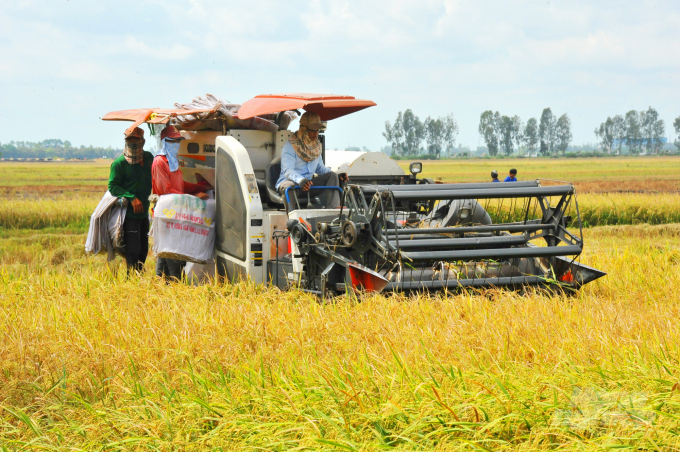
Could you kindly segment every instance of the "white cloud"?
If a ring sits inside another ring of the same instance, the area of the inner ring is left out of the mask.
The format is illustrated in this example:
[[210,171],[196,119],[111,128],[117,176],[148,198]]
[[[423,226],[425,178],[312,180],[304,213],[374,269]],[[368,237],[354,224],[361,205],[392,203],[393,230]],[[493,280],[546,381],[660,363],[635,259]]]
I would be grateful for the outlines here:
[[165,45],[162,38],[158,38],[152,41],[153,45],[148,44],[131,36],[127,36],[124,41],[124,45],[121,47],[121,51],[125,56],[134,55],[152,59],[165,60],[184,60],[190,57],[193,53],[192,49],[185,45],[175,43],[170,46]]
[[[43,3],[24,0],[0,3],[0,102],[17,113],[15,118],[4,115],[0,141],[62,136],[80,144],[116,144],[120,135],[96,119],[109,110],[147,106],[166,106],[211,92],[237,102],[263,92],[300,91],[336,92],[374,99],[379,106],[334,122],[328,137],[337,146],[366,144],[376,150],[385,143],[381,136],[384,121],[409,107],[422,116],[437,116],[453,112],[462,126],[459,141],[476,145],[479,113],[488,108],[526,118],[539,115],[545,106],[571,114],[576,142],[595,141],[591,130],[608,115],[655,106],[669,123],[678,115],[680,71],[677,56],[680,52],[680,4],[663,0],[623,5],[619,2],[538,2],[526,0],[475,2],[465,0],[377,1],[335,0],[240,2],[215,0],[145,0],[93,3],[82,0]],[[43,129],[47,136],[34,136],[36,130],[22,119],[32,114],[34,103],[67,111],[67,115],[52,117]],[[69,116],[83,118],[86,128],[67,120]]]

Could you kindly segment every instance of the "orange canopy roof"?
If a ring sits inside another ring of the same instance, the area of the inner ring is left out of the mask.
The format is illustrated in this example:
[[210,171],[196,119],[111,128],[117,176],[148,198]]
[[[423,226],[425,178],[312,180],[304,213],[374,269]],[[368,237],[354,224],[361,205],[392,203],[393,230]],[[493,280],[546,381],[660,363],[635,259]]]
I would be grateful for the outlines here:
[[214,111],[210,109],[188,110],[150,108],[146,109],[137,109],[109,112],[100,119],[105,120],[114,120],[133,121],[133,125],[126,129],[125,136],[129,136],[135,128],[144,122],[155,124],[167,123],[171,117],[182,116]]
[[327,94],[292,93],[290,94],[277,94],[259,95],[243,103],[238,112],[238,118],[243,119],[290,110],[301,109],[318,113],[322,121],[328,121],[375,105],[377,104],[369,100],[356,99],[352,96],[347,96]]

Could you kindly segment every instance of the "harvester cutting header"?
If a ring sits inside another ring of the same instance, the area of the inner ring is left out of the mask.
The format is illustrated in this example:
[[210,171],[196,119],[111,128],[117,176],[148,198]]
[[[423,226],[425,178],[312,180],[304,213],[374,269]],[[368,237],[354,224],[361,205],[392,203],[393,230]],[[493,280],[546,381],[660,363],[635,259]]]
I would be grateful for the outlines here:
[[[575,289],[605,274],[576,261],[584,247],[574,185],[534,182],[445,184],[419,177],[423,164],[411,162],[408,175],[385,154],[326,151],[323,132],[328,122],[377,104],[349,96],[308,94],[260,95],[238,106],[209,95],[173,109],[139,109],[108,113],[102,119],[132,121],[126,137],[145,121],[154,135],[170,124],[181,133],[178,158],[183,180],[191,185],[203,182],[215,187],[214,242],[216,273],[230,280],[249,279],[256,283],[270,283],[284,289],[295,287],[321,295],[338,294],[352,290],[379,291],[428,291],[466,287],[501,286],[515,288],[527,285],[560,286]],[[309,112],[300,119],[305,133],[294,133],[286,129],[303,111]]]

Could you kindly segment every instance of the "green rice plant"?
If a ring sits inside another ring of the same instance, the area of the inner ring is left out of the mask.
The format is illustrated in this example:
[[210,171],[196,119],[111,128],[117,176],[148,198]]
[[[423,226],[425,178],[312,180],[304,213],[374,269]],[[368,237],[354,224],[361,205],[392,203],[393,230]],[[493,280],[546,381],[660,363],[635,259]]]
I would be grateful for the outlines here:
[[680,223],[680,194],[661,193],[652,195],[648,194],[619,194],[610,193],[606,194],[587,194],[578,197],[582,223],[587,227],[593,226],[614,225],[659,224]]
[[65,196],[60,196],[56,198],[26,199],[0,199],[0,228],[9,229],[33,229],[56,228],[68,228],[85,232],[89,226],[89,219],[99,200],[100,196],[79,196],[75,197]]
[[[584,227],[611,225],[642,224],[667,224],[680,222],[680,194],[665,193],[657,194],[631,194],[615,193],[599,194],[589,193],[578,196],[579,207]],[[82,195],[74,197],[64,196],[42,199],[0,199],[0,230],[42,229],[49,228],[65,228],[73,232],[86,232],[89,225],[89,219],[99,200],[99,196],[91,195]],[[493,200],[481,203],[489,212],[494,223],[516,221],[523,221],[525,216],[525,205],[520,202],[511,202],[507,200]],[[532,207],[531,215],[537,215],[540,211]],[[575,215],[573,204],[570,214]]]

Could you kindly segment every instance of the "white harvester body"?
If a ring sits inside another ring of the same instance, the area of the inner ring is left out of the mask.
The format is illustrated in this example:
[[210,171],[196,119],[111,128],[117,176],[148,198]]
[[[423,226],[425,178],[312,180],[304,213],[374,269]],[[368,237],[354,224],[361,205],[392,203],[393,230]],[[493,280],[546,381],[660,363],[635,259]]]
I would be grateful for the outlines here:
[[[290,244],[287,237],[279,237],[277,249],[276,231],[285,231],[288,219],[313,218],[337,216],[337,209],[307,209],[293,210],[287,215],[283,205],[273,206],[260,192],[266,190],[267,169],[272,162],[280,161],[282,147],[290,139],[291,131],[272,132],[251,130],[233,130],[224,135],[216,131],[184,131],[179,153],[180,166],[185,181],[197,183],[197,173],[215,187],[217,203],[216,224],[216,255],[217,273],[231,280],[246,278],[256,283],[269,282],[268,262],[273,259],[282,258],[289,253],[296,255],[296,244]],[[325,156],[328,166],[337,171],[347,172],[350,176],[381,176],[404,175],[404,171],[388,156],[382,153],[374,153],[327,150]],[[292,258],[294,274],[303,271],[300,259]],[[285,274],[286,279],[294,278],[292,274]]]
[[270,282],[283,290],[295,286],[318,295],[337,294],[351,290],[382,291],[444,290],[469,287],[489,287],[558,286],[575,289],[606,274],[576,261],[583,251],[583,238],[574,185],[532,180],[509,183],[438,183],[431,179],[416,177],[423,169],[419,162],[410,163],[408,176],[396,162],[382,153],[326,151],[324,134],[320,136],[325,164],[338,173],[348,173],[351,182],[343,187],[324,187],[342,191],[342,209],[325,209],[313,191],[304,193],[291,189],[284,197],[274,188],[280,176],[282,149],[293,133],[285,128],[302,109],[319,114],[320,121],[329,121],[375,105],[372,101],[346,96],[295,93],[259,95],[237,107],[219,102],[194,110],[142,109],[111,112],[101,119],[132,121],[126,137],[141,123],[177,125],[184,139],[180,145],[179,158],[184,180],[193,183],[207,181],[215,188],[215,261],[217,274],[229,281],[248,280],[260,284]]

